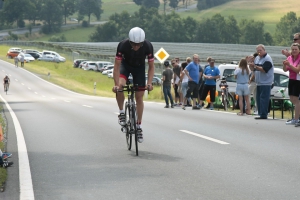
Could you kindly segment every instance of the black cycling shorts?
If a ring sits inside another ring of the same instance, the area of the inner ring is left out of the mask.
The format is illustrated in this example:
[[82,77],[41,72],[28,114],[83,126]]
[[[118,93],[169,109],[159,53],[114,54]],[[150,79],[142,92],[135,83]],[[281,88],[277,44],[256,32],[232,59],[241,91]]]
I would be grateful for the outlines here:
[[136,85],[136,84],[141,87],[145,87],[146,83],[144,82],[146,81],[145,74],[145,66],[141,67],[132,67],[127,64],[123,62],[122,61],[120,68],[120,77],[123,78],[127,81],[130,73],[131,73],[133,80],[133,84]]

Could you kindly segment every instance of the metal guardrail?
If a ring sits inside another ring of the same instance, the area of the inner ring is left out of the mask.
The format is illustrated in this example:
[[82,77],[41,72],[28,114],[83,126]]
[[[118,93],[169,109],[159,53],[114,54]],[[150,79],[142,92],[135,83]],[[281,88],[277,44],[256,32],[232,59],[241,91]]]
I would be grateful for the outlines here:
[[[177,57],[179,57],[182,61],[186,59],[186,57],[192,57],[194,53],[199,54],[202,63],[206,63],[206,57],[212,57],[216,59],[216,63],[229,63],[232,61],[238,61],[248,55],[253,54],[256,50],[256,45],[229,44],[211,43],[172,43],[156,42],[152,42],[154,48],[154,52],[158,51],[162,46],[170,55],[170,59]],[[2,41],[0,44],[5,44],[13,46],[35,46],[41,49],[54,50],[58,52],[69,52],[72,57],[72,52],[79,52],[80,57],[84,57],[110,60],[114,59],[118,42],[83,43],[61,42],[33,42],[11,41]],[[272,58],[275,66],[282,66],[282,61],[286,58],[281,54],[281,50],[290,47],[272,46],[266,46],[266,50]]]

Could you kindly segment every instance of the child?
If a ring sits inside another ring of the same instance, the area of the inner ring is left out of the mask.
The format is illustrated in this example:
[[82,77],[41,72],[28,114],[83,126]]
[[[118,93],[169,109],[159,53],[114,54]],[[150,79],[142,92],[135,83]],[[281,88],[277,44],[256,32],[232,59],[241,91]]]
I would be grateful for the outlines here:
[[236,95],[237,94],[239,98],[239,102],[240,112],[236,114],[239,116],[243,116],[244,115],[243,108],[243,99],[247,100],[246,101],[246,114],[250,115],[251,113],[249,97],[250,92],[248,86],[249,75],[249,71],[246,59],[241,59],[239,63],[239,67],[234,71],[235,78],[237,79]]

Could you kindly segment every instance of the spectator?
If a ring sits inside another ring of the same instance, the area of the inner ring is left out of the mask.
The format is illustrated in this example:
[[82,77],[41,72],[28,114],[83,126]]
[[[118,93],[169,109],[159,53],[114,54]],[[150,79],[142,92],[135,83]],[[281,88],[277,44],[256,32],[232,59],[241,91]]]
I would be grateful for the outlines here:
[[19,59],[16,57],[18,56],[14,57],[14,58],[15,67],[19,67],[18,66]]
[[240,112],[236,115],[243,116],[244,114],[244,98],[246,102],[246,114],[251,114],[251,109],[249,101],[249,94],[250,94],[248,86],[249,75],[249,71],[246,59],[241,59],[239,63],[239,67],[234,71],[235,78],[237,79],[236,84],[237,82],[236,93],[239,98],[239,104]]
[[198,104],[200,101],[200,96],[202,92],[201,90],[200,92],[200,88],[203,81],[202,82],[203,70],[200,64],[200,58],[198,61],[199,68],[199,72],[200,78],[199,76],[198,90]]
[[180,69],[179,65],[174,58],[171,62],[173,67],[173,85],[175,96],[175,104],[173,105],[180,105],[180,97],[178,89],[180,82]]
[[265,49],[265,45],[259,44],[256,48],[258,55],[254,60],[254,62],[249,62],[250,69],[255,72],[255,81],[257,85],[257,93],[256,100],[258,112],[259,117],[255,117],[255,119],[267,119],[268,111],[270,96],[271,88],[274,77],[274,68],[272,59]]
[[300,70],[300,45],[297,43],[293,43],[291,46],[291,55],[287,57],[287,59],[283,61],[283,71],[289,71],[289,77],[288,92],[290,97],[290,101],[294,104],[295,108],[295,116],[293,119],[286,122],[287,125],[294,125],[300,123],[299,121],[300,109],[299,97],[300,93],[300,81],[299,77],[297,78],[298,75]]
[[182,109],[185,109],[185,107],[187,104],[187,100],[186,95],[188,87],[188,77],[185,71],[184,70],[188,64],[187,62],[183,62],[181,65],[181,70],[180,77],[182,92],[183,102]]
[[[200,78],[201,81],[199,89],[198,102],[200,102],[201,97],[203,90],[205,82],[205,78],[200,77],[202,78]],[[210,66],[211,57],[208,57],[207,59],[207,63],[204,67],[202,74],[203,75],[204,70],[209,66]],[[207,107],[208,108],[211,106],[208,104]],[[204,104],[203,102],[201,106],[204,106]]]
[[[300,32],[294,34],[293,42],[296,43],[300,44]],[[282,54],[286,56],[287,57],[291,55],[291,52],[287,49],[283,50],[282,49]]]
[[[256,92],[257,86],[255,82],[255,77],[254,72],[251,71],[249,77],[249,83],[248,81],[249,87],[248,86],[250,94],[249,96],[249,100],[251,103],[251,94],[253,95],[254,103],[254,114],[258,114],[257,110],[256,99]],[[248,63],[250,61],[253,62],[254,62],[254,60],[258,54],[256,53],[254,53],[251,57],[249,61],[247,56],[246,58]]]
[[[192,109],[200,109],[200,107],[196,105],[196,100],[198,97],[198,92],[199,88],[198,87],[200,74],[199,71],[199,63],[198,65],[199,60],[199,56],[196,54],[194,54],[193,57],[193,62],[189,63],[185,69],[184,70],[185,73],[188,77],[188,88],[186,96],[186,98],[190,98],[192,96],[193,101],[193,105]],[[183,108],[184,109],[185,109],[184,105]]]
[[24,55],[21,55],[20,57],[21,67],[24,67]]
[[216,79],[220,78],[220,72],[218,68],[214,65],[215,61],[213,58],[211,58],[209,66],[205,68],[204,73],[203,71],[203,76],[205,79],[203,90],[200,100],[199,105],[203,105],[202,104],[208,94],[209,91],[210,93],[210,101],[211,99],[210,105],[210,109],[212,110],[214,109],[213,105],[215,100],[216,83]]
[[165,69],[162,74],[163,87],[164,99],[165,97],[166,106],[163,108],[169,108],[169,100],[170,98],[171,108],[174,108],[174,104],[173,99],[171,93],[171,82],[173,74],[173,72],[170,68],[169,66],[169,62],[167,61],[164,62]]

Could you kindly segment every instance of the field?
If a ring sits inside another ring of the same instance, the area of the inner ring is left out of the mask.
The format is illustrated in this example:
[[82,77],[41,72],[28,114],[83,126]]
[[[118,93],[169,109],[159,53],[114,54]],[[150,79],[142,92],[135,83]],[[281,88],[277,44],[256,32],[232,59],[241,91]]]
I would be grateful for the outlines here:
[[[300,17],[300,6],[295,6],[295,1],[289,0],[284,1],[278,0],[264,0],[266,1],[254,0],[249,1],[247,0],[234,0],[228,3],[209,9],[202,11],[198,11],[196,7],[196,0],[191,0],[191,4],[187,10],[181,8],[183,7],[182,3],[178,4],[181,9],[175,10],[181,17],[185,18],[189,16],[195,18],[196,20],[200,20],[204,18],[209,18],[218,13],[225,17],[232,15],[235,17],[238,22],[242,19],[252,19],[256,21],[265,21],[265,30],[273,34],[274,34],[276,27],[276,23],[278,23],[283,16],[292,11],[299,15],[296,17]],[[102,8],[103,12],[100,20],[104,21],[108,20],[109,16],[115,13],[120,13],[124,10],[130,13],[135,13],[133,12],[138,11],[139,7],[133,1],[129,0],[103,0]],[[40,37],[35,35],[34,40],[41,41],[48,41],[52,35],[60,36],[64,34],[68,42],[87,42],[91,33],[95,31],[95,27],[84,28],[80,27],[79,28],[75,28],[64,30],[60,33]],[[163,15],[163,5],[161,0],[161,4],[159,8],[159,12]],[[170,13],[172,9],[168,6],[166,7],[167,13]],[[96,21],[95,17],[92,14],[91,21]],[[72,16],[76,18],[76,13]]]

